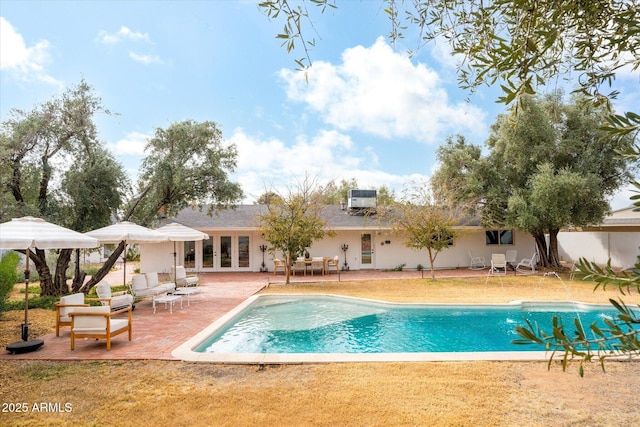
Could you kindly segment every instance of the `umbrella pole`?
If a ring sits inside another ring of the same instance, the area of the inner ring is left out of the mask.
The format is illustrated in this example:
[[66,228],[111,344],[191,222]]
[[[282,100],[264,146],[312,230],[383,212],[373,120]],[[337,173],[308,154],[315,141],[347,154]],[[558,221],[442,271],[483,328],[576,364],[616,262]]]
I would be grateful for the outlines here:
[[126,251],[127,247],[126,241],[124,241],[123,258],[123,289],[127,290],[126,289],[126,267],[127,255]]
[[30,250],[28,247],[25,253],[26,255],[26,266],[24,274],[25,276],[25,305],[24,309],[25,313],[24,322],[22,325],[21,334],[23,341],[28,341],[28,305],[29,281],[30,273],[29,266]]
[[176,285],[177,286],[176,278],[177,260],[176,246],[176,242],[175,241],[173,242],[174,248],[173,256],[174,258],[174,267],[173,274],[174,282]]

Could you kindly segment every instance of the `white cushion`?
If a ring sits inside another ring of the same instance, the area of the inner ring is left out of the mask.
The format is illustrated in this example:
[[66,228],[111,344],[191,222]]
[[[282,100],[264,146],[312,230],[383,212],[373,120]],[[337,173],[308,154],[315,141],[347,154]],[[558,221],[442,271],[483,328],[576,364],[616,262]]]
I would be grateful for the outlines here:
[[134,291],[134,292],[138,290],[146,289],[148,285],[147,283],[146,276],[142,274],[137,274],[139,275],[134,275],[132,278],[132,287]]
[[100,316],[82,316],[82,313],[110,313],[110,307],[106,306],[98,306],[96,307],[84,307],[75,311],[74,315],[73,328],[74,332],[102,331],[106,331],[106,317]]
[[111,288],[107,281],[103,280],[96,287],[96,291],[99,298],[111,298]]
[[157,272],[148,272],[150,273],[145,273],[147,283],[147,287],[152,288],[158,285],[159,281]]
[[110,327],[111,333],[113,333],[123,329],[127,328],[129,324],[127,319],[111,319],[110,323]]
[[[85,297],[83,293],[77,293],[70,295],[61,297],[60,302],[61,305],[79,305],[84,304],[84,297]],[[68,313],[79,307],[60,307],[60,319],[63,321],[70,321],[70,318],[68,317]],[[65,318],[66,320],[62,319]]]

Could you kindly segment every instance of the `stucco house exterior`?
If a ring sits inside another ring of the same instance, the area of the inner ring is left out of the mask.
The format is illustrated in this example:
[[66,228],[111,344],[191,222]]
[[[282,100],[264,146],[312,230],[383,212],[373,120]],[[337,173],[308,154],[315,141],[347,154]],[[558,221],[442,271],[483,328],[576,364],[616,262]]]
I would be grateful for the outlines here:
[[[282,257],[281,252],[271,253],[258,228],[258,216],[268,208],[264,205],[240,205],[233,209],[226,209],[209,216],[205,210],[186,208],[168,222],[176,222],[208,234],[211,238],[203,241],[178,243],[175,250],[178,265],[184,264],[187,269],[198,272],[245,271],[257,272],[266,270],[273,272],[273,256]],[[404,269],[416,269],[419,263],[428,270],[429,264],[426,250],[417,251],[404,246],[402,237],[393,234],[390,225],[382,223],[375,215],[371,216],[353,214],[346,206],[327,206],[324,212],[329,229],[334,231],[335,235],[313,243],[309,250],[310,256],[339,257],[341,269],[345,269],[345,262],[350,270],[375,269],[381,270],[392,269],[404,264]],[[484,256],[488,262],[492,253],[504,253],[508,250],[517,250],[517,259],[531,257],[535,250],[535,241],[529,234],[519,230],[486,230],[478,224],[464,225],[468,233],[454,242],[450,248],[441,252],[436,258],[435,267],[439,269],[450,268],[467,268],[470,263],[469,251],[475,256]],[[173,265],[174,243],[165,243],[140,245],[141,261],[141,271],[170,272]]]
[[605,265],[610,258],[613,267],[620,268],[626,268],[635,264],[637,257],[640,252],[640,211],[634,211],[633,207],[615,211],[605,218],[602,224],[576,229],[563,230],[558,235],[559,255],[568,261],[574,262],[583,257],[590,261]]

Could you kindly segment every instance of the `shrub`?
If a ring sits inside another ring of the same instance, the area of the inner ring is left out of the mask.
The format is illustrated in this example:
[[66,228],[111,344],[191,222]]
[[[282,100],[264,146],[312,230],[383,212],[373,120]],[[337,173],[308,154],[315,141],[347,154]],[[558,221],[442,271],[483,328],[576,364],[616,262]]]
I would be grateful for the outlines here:
[[15,251],[10,251],[5,254],[0,261],[0,317],[8,309],[7,302],[9,294],[18,280],[17,266],[20,260],[20,256]]
[[419,271],[421,271],[425,268],[424,267],[422,264],[418,264],[416,268],[418,272]]
[[391,271],[403,271],[404,268],[406,264],[402,263],[404,264],[401,264],[391,269]]

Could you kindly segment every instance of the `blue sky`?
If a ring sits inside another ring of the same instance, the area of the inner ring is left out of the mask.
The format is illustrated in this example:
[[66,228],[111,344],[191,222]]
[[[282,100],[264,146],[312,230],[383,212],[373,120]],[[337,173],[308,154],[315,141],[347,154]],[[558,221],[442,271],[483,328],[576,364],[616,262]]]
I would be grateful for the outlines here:
[[[385,38],[390,26],[380,1],[338,2],[339,7],[315,21],[316,45],[311,52],[314,65],[307,84],[293,62],[301,53],[287,54],[275,37],[283,23],[269,21],[257,6],[257,1],[28,1],[0,0],[0,120],[5,120],[12,108],[30,109],[83,79],[95,88],[105,107],[119,115],[96,117],[100,137],[134,178],[147,140],[157,129],[187,119],[218,122],[226,141],[238,145],[238,167],[232,178],[242,184],[249,204],[271,187],[282,190],[307,174],[322,182],[355,178],[363,189],[386,185],[398,191],[409,181],[428,178],[435,167],[435,150],[449,135],[462,134],[475,144],[483,144],[494,117],[505,109],[494,102],[499,92],[487,87],[472,96],[457,88],[453,61],[444,44],[427,45],[410,61],[405,50],[414,48],[410,34],[400,46],[391,46]],[[619,79],[623,94],[621,109],[637,106],[640,99],[637,72]],[[629,191],[624,191],[611,203],[614,209],[628,206]]]

